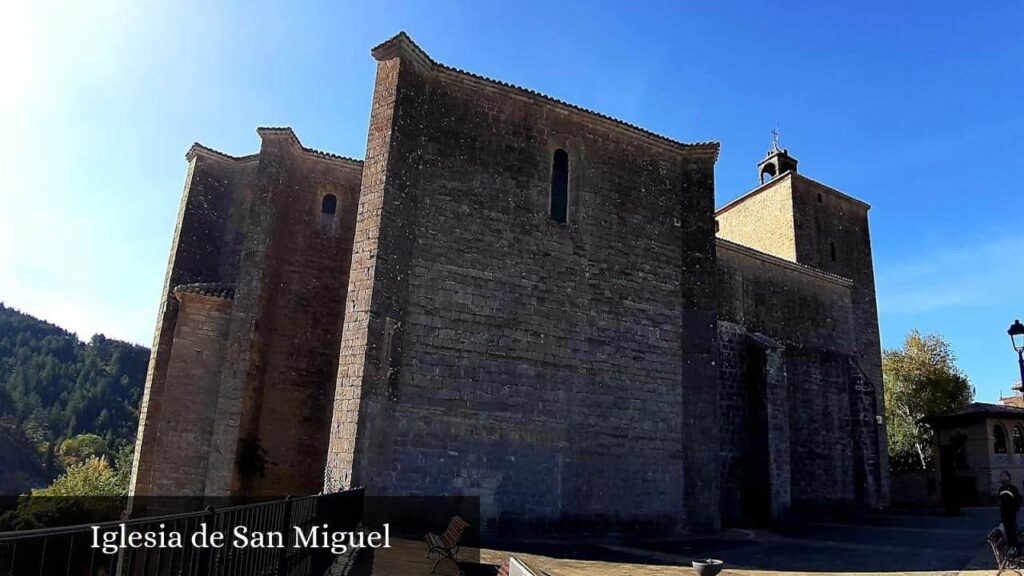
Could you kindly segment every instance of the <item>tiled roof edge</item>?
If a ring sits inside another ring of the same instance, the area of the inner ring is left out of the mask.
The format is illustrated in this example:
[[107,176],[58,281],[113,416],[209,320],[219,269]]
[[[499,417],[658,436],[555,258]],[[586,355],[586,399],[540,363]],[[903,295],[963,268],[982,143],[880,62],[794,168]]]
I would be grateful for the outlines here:
[[854,283],[852,279],[824,271],[820,269],[803,264],[784,259],[720,237],[715,237],[716,248],[720,247],[744,254],[800,272],[819,277],[842,285],[846,287],[852,287]]
[[714,212],[716,217],[726,212],[742,203],[746,200],[772,187],[776,184],[780,182],[785,178],[791,177],[794,173],[788,170],[774,178],[746,192],[730,201]]
[[923,418],[919,420],[920,422],[931,423],[939,423],[980,418],[993,417],[1013,417],[1024,418],[1024,408],[999,404],[978,402],[974,402],[959,409],[949,413],[934,415]]
[[405,57],[418,69],[450,74],[456,77],[515,91],[576,112],[580,112],[612,126],[671,147],[691,153],[696,153],[711,157],[713,161],[717,161],[721,144],[714,141],[691,143],[681,142],[625,121],[553,97],[521,86],[490,78],[437,62],[415,43],[407,33],[402,31],[370,50],[376,60],[384,60],[399,57]]
[[808,177],[801,173],[797,172],[793,174],[799,178],[807,181],[823,188],[829,192],[854,203],[862,206],[866,209],[870,209],[870,204],[862,200],[845,193],[830,186]]
[[184,295],[195,295],[227,300],[234,300],[235,288],[233,284],[227,283],[192,283],[179,285],[174,287],[173,292],[174,296],[179,299]]
[[301,142],[293,130],[289,127],[257,127],[257,134],[263,137],[266,135],[278,135],[286,137],[294,143],[300,151],[327,160],[340,161],[362,165],[363,161],[357,159],[303,146]]
[[816,185],[841,198],[856,204],[862,206],[866,209],[870,209],[870,204],[811,178],[801,173],[788,170],[776,177],[754,188],[731,200],[720,208],[715,213],[716,217],[743,203],[746,200],[763,192],[771,187],[785,178],[798,178]]
[[241,156],[233,156],[223,152],[203,145],[195,141],[185,155],[186,160],[190,161],[198,155],[202,155],[222,160],[235,162],[242,161],[250,161],[258,158],[258,154],[252,154]]
[[363,164],[363,160],[353,158],[303,146],[301,146],[302,151],[328,160],[337,160],[357,164],[361,166]]

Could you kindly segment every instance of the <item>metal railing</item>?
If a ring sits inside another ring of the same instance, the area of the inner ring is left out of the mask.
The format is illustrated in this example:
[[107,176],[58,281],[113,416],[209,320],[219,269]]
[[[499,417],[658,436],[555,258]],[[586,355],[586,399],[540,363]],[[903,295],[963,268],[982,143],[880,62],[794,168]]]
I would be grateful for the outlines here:
[[[330,550],[296,545],[295,526],[307,531],[313,526],[327,524],[330,531],[355,530],[361,518],[363,490],[358,489],[338,493],[285,499],[219,508],[209,507],[201,511],[95,524],[0,533],[0,576],[194,576],[231,575],[320,576],[333,560]],[[244,526],[246,535],[281,533],[284,546],[273,546],[273,542],[261,542],[272,546],[235,546],[234,530]],[[135,538],[145,543],[146,533],[151,533],[158,544],[161,533],[165,538],[164,544],[171,544],[170,535],[174,532],[180,536],[180,545],[164,546],[119,547],[122,542]],[[223,546],[213,547],[203,543],[202,534],[224,534]],[[105,553],[102,547],[106,533],[116,542],[118,550],[111,554]]]

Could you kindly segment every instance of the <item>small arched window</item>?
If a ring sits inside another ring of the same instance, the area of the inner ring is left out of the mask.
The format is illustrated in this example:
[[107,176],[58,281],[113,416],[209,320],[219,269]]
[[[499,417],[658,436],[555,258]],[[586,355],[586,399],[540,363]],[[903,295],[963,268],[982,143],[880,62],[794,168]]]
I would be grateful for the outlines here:
[[1007,441],[1006,432],[1002,425],[996,424],[993,429],[993,449],[995,454],[1007,454]]
[[335,215],[337,207],[337,199],[335,195],[331,194],[327,194],[322,198],[321,205],[321,209],[319,226],[322,234],[332,234],[334,230]]
[[326,214],[334,215],[336,213],[337,201],[336,197],[332,194],[328,194],[323,197],[321,205],[321,213]]
[[774,164],[766,164],[763,168],[761,174],[760,182],[763,184],[773,179],[776,175],[776,168]]
[[830,257],[832,262],[835,262],[837,259],[837,255],[835,243],[832,241],[830,241]]
[[817,193],[817,202],[820,204],[824,203],[823,202],[823,198],[821,193]]
[[1011,436],[1013,451],[1014,454],[1024,454],[1024,429],[1019,425],[1015,425],[1011,431]]
[[550,208],[550,218],[556,222],[564,224],[567,220],[568,192],[568,155],[566,151],[562,149],[558,149],[554,153],[552,164],[551,181]]

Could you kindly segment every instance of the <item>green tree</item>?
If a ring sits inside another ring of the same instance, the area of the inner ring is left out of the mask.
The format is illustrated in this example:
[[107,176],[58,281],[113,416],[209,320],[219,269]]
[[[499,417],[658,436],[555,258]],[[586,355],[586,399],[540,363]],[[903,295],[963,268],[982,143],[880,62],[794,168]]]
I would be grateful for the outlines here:
[[92,457],[82,462],[72,466],[49,486],[45,488],[32,490],[32,497],[49,496],[73,497],[90,496],[121,496],[126,492],[127,486],[123,485],[119,476],[104,457]]
[[885,350],[883,354],[883,367],[890,459],[894,470],[922,470],[930,468],[932,462],[931,431],[921,420],[927,417],[949,412],[965,406],[973,400],[974,392],[966,376],[956,365],[956,359],[947,340],[939,334],[922,335],[915,329],[906,336],[901,348]]
[[105,440],[94,434],[87,433],[68,438],[61,443],[57,453],[61,463],[66,469],[94,457],[105,457],[109,455],[109,448]]
[[123,493],[127,495],[131,481],[131,477],[134,455],[134,444],[126,443],[114,454],[114,460],[115,468],[119,483],[123,489]]
[[[7,307],[0,301],[0,427],[14,437],[27,439],[36,451],[36,460],[45,470],[44,482],[51,481],[67,467],[82,462],[91,455],[113,455],[123,447],[133,443],[138,423],[138,412],[148,365],[149,352],[146,348],[96,335],[84,343],[73,334],[54,325]],[[37,476],[29,473],[37,468],[34,464],[27,467],[23,464],[8,475],[0,476],[0,494],[23,493],[26,489],[42,485]],[[102,439],[107,447],[104,451],[86,449],[72,452],[76,435]],[[13,455],[0,445],[0,462],[13,462]],[[71,442],[62,454],[61,447]]]
[[17,507],[0,516],[0,531],[13,530],[23,530],[112,520],[118,518],[125,503],[124,498],[127,488],[123,475],[111,467],[106,458],[92,457],[70,467],[48,487],[31,490],[31,496],[23,496],[19,498]]

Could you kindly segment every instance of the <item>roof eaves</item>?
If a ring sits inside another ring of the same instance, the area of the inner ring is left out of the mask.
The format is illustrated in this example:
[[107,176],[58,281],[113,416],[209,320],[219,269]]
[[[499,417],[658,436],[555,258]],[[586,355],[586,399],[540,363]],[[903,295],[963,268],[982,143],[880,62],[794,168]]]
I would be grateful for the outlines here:
[[269,137],[283,137],[289,140],[297,146],[301,148],[301,143],[293,130],[289,127],[257,127],[256,132],[262,138]]
[[199,155],[226,161],[245,161],[257,158],[259,154],[252,154],[241,156],[233,156],[223,152],[203,145],[195,141],[186,153],[185,157],[187,161],[191,161],[195,157]]
[[620,119],[541,93],[534,90],[443,64],[437,64],[438,70],[484,83],[519,92],[529,97],[585,114],[642,137],[653,139],[674,148],[697,152],[703,152],[712,157],[713,161],[717,161],[720,149],[720,143],[715,141],[687,143],[676,140]]
[[638,136],[654,140],[661,144],[710,157],[713,162],[718,160],[721,143],[714,141],[687,143],[681,142],[622,120],[547,95],[524,87],[487,77],[461,69],[436,62],[421,48],[416,44],[406,32],[401,32],[371,49],[371,53],[376,60],[383,60],[405,56],[419,69],[446,73],[459,77],[519,92],[527,96],[574,111],[580,112]]
[[371,49],[371,54],[376,60],[381,61],[404,56],[420,70],[428,70],[433,67],[437,66],[437,62],[432,59],[423,49],[419,47],[405,31],[400,31],[399,33]]
[[302,151],[309,154],[328,160],[337,160],[362,165],[363,161],[361,160],[332,153],[302,146]]
[[825,271],[808,265],[796,262],[770,254],[761,251],[720,237],[715,238],[716,247],[728,249],[738,252],[791,269],[823,278],[847,287],[852,287],[854,283],[852,279]]
[[322,159],[362,165],[363,161],[304,146],[292,128],[288,127],[258,127],[257,132],[261,137],[272,136],[285,137],[298,148],[302,152]]
[[179,299],[184,295],[194,295],[227,300],[234,300],[235,288],[233,284],[227,283],[190,283],[176,286],[173,290],[174,296]]
[[820,182],[800,173],[795,173],[796,176],[800,178],[823,188],[829,192],[851,202],[862,206],[866,209],[870,209],[872,207],[868,203]]
[[791,171],[786,171],[778,176],[746,192],[740,196],[730,201],[719,209],[715,211],[714,216],[717,217],[742,203],[748,199],[761,193],[771,188],[776,184],[780,183],[785,178],[789,178],[795,173]]
[[951,413],[942,414],[925,417],[918,421],[931,424],[936,423],[960,421],[989,418],[990,417],[1001,417],[1024,418],[1024,408],[995,404],[975,402],[961,408]]

